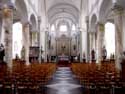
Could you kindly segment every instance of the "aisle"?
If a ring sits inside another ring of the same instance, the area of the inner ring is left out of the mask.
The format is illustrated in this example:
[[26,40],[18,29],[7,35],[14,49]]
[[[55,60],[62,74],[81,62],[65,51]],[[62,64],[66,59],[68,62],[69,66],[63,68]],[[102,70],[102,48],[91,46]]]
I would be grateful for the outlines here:
[[47,94],[82,94],[82,90],[83,90],[81,86],[75,78],[71,71],[69,67],[59,67],[56,72],[54,76],[53,77],[52,82],[51,80],[47,86],[46,85],[47,89]]

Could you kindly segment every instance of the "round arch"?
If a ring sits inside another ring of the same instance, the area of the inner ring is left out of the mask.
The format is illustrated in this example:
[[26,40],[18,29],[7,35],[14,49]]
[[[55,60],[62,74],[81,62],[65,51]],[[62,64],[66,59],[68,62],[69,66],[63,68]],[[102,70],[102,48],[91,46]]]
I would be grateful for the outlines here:
[[30,31],[30,46],[38,46],[38,36],[37,27],[37,23],[36,18],[34,14],[31,14],[30,17],[30,22],[31,26]]
[[99,15],[99,20],[101,23],[105,23],[108,18],[108,15],[110,15],[112,10],[112,3],[113,5],[112,0],[103,0],[100,6]]
[[77,24],[74,22],[77,22],[72,19],[73,18],[67,17],[56,17],[58,18],[54,18],[52,22],[50,23],[51,25],[58,20],[63,19],[65,19],[70,20],[73,24]]
[[93,33],[94,30],[95,31],[96,28],[97,18],[96,14],[93,14],[91,18],[90,26]]
[[17,14],[19,16],[21,17],[19,17],[22,23],[24,23],[28,22],[28,13],[26,4],[24,0],[16,0],[15,2],[16,10],[17,10],[15,14]]
[[31,14],[30,19],[31,29],[32,31],[36,31],[37,26],[36,19],[34,15],[35,14]]
[[63,14],[63,17],[67,17],[67,16],[78,22],[78,20],[77,20],[79,17],[79,11],[74,5],[63,3],[59,3],[52,6],[52,7],[48,9],[47,14],[48,14],[48,18],[50,21],[56,17],[56,18],[62,16]]

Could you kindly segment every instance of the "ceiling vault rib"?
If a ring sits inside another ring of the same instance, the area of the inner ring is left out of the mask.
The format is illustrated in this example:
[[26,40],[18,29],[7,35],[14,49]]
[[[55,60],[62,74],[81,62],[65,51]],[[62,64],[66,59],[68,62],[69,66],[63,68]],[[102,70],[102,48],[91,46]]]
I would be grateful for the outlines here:
[[[51,15],[52,16],[48,18],[52,18],[57,15],[62,13],[62,12],[59,12],[60,11],[56,12],[55,14]],[[64,13],[65,13],[72,15],[76,20],[77,17],[71,13],[64,11],[66,12],[63,12]]]
[[81,21],[83,8],[83,0],[81,0],[80,8],[79,17],[80,15],[79,20],[79,25],[81,25]]
[[75,24],[76,20],[75,22],[73,19],[66,17],[58,17],[51,20],[53,21],[49,22],[52,24],[52,22],[56,21],[56,20],[64,18],[70,20]]
[[[72,24],[76,23],[78,26],[81,22],[80,18],[83,16],[81,16],[83,12],[82,13],[83,7],[83,0],[80,0],[71,2],[66,0],[63,2],[62,2],[58,0],[50,0],[50,2],[47,0],[46,3],[47,3],[46,6],[47,10],[46,13],[47,11],[47,16],[49,25],[50,25],[57,22],[59,20],[64,18],[65,21],[70,21],[70,25],[72,22]],[[54,1],[54,3],[51,2]],[[57,1],[59,2],[56,2]]]
[[46,20],[46,24],[47,26],[48,22],[47,12],[46,3],[47,5],[46,0],[44,0],[44,4],[45,14]]

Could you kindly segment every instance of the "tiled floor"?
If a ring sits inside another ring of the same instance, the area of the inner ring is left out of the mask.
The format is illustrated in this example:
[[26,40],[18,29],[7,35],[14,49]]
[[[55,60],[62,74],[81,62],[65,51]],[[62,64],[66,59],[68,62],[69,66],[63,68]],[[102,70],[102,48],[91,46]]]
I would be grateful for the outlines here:
[[83,90],[82,87],[77,80],[76,80],[69,67],[59,67],[56,72],[54,76],[53,75],[53,79],[47,84],[49,85],[46,85],[47,89],[47,92],[45,93],[50,94],[83,94]]

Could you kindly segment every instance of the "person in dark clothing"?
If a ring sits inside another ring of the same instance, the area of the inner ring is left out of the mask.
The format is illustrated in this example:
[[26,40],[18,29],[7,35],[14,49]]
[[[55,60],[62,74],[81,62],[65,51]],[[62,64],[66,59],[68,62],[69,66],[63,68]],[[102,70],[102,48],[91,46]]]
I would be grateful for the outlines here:
[[3,62],[4,61],[5,51],[3,44],[1,44],[0,47],[0,61]]
[[83,54],[83,61],[85,64],[86,61],[86,57],[84,52]]
[[107,56],[107,51],[105,47],[105,45],[102,49],[102,56],[103,60],[106,60]]
[[95,61],[95,52],[93,48],[91,52],[91,57],[92,61]]

